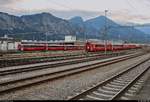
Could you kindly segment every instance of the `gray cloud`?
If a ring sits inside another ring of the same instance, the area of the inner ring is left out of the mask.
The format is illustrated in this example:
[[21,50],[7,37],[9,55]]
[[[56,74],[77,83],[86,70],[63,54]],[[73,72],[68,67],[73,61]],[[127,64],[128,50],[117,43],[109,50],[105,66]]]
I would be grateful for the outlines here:
[[[104,15],[104,12],[91,11],[77,10],[72,10],[68,11],[58,10],[47,9],[37,10],[33,9],[29,11],[29,9],[16,9],[11,7],[10,5],[12,5],[16,3],[16,2],[20,2],[23,0],[0,0],[0,10],[1,12],[5,12],[15,15],[19,16],[22,15],[34,14],[35,13],[47,12],[51,13],[56,16],[59,17],[66,19],[70,19],[72,17],[76,16],[80,16],[84,18],[84,20],[96,17],[102,15]],[[121,9],[117,11],[113,11],[109,10],[108,15],[108,17],[115,20],[128,21],[132,21],[136,20],[137,22],[137,20],[150,21],[150,17],[149,15],[145,16],[147,15],[137,15],[134,13],[127,9]],[[138,0],[139,2],[141,1],[141,3],[146,3],[144,4],[150,5],[150,0]]]
[[12,14],[17,15],[18,12],[15,8],[11,7],[13,5],[17,2],[23,1],[21,0],[0,0],[0,12],[4,12]]
[[64,11],[59,11],[54,10],[50,11],[50,12],[59,17],[62,17],[68,19],[75,16],[80,16],[84,19],[87,20],[85,19],[89,19],[103,14],[101,12],[87,11],[78,10]]
[[17,1],[18,0],[0,0],[0,5],[5,5],[13,3]]
[[55,10],[44,9],[40,10],[34,10],[30,11],[28,10],[24,10],[16,12],[11,12],[11,14],[22,16],[20,15],[26,15],[38,13],[44,12],[48,12],[54,15],[55,16],[60,17],[66,19],[70,19],[72,17],[76,16],[80,16],[84,19],[86,19],[84,20],[92,18],[98,16],[105,14],[103,13],[105,12],[101,12],[89,11],[75,10],[66,11],[60,10]]
[[[44,10],[31,10],[33,11],[25,10],[17,11],[10,9],[12,10],[7,10],[6,12],[11,14],[19,16],[24,15],[34,14],[44,12],[48,12],[54,15],[55,16],[66,19],[69,19],[75,16],[80,16],[85,20],[96,17],[102,15],[104,15],[104,12],[89,11],[75,10],[66,11],[56,10],[42,9]],[[138,20],[143,21],[150,21],[150,16],[140,15],[133,14],[127,10],[120,10],[116,11],[109,11],[108,16],[109,18],[114,20],[117,21],[122,21],[129,22],[140,21]]]

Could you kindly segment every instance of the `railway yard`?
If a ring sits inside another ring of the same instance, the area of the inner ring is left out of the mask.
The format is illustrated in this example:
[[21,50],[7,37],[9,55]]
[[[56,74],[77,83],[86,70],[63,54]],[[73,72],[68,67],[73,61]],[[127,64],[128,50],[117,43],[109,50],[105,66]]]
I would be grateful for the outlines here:
[[148,99],[149,93],[148,88],[149,90],[150,68],[150,55],[149,50],[147,50],[143,49],[137,49],[116,51],[112,52],[108,51],[107,53],[101,52],[87,52],[81,51],[45,52],[24,53],[10,54],[5,54],[0,57],[0,100],[114,100],[119,99],[123,100],[138,99],[136,100],[144,99]]
[[150,0],[81,0],[14,0],[0,0],[0,102],[11,101],[35,101],[47,100],[53,101],[57,100],[66,101],[84,101],[88,100],[93,101],[97,100],[104,101],[127,101],[150,102],[150,9]]
[[150,102],[150,9],[150,0],[81,0],[28,0],[0,0],[0,80],[0,102],[11,101],[35,101],[48,100],[53,101],[57,100],[66,101],[84,101],[88,100],[113,101],[127,101]]

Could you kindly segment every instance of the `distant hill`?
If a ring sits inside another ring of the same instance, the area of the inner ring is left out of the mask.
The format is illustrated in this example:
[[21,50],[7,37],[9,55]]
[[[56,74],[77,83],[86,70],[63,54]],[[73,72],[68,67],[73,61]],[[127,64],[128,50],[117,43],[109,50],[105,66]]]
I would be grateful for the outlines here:
[[25,23],[26,26],[37,31],[41,32],[45,32],[49,31],[53,34],[71,34],[72,28],[70,26],[69,22],[60,18],[58,18],[48,13],[43,13],[39,14],[31,15],[21,16],[21,20]]
[[137,29],[144,32],[145,33],[150,35],[150,24],[144,24],[142,25],[140,26],[142,27],[136,27]]
[[72,29],[69,22],[68,21],[54,16],[48,13],[43,13],[32,15],[28,15],[19,17],[7,14],[8,13],[2,13],[1,11],[0,16],[0,35],[7,34],[9,34],[13,36],[22,38],[27,39],[35,39],[36,36],[36,39],[45,39],[45,35],[43,35],[47,32],[49,32],[48,34],[49,39],[64,39],[64,35],[66,35],[73,34]]
[[77,16],[72,18],[68,21],[79,26],[83,27],[84,26],[84,22],[82,18],[83,17]]
[[20,17],[15,16],[7,14],[8,13],[4,13],[0,12],[0,30],[1,32],[0,33],[12,33],[19,32],[23,32],[27,29],[29,30],[31,28],[27,28],[22,20],[21,21]]
[[[100,16],[92,19],[88,19],[90,20],[85,21],[85,25],[87,30],[87,34],[93,36],[91,35],[96,35],[96,38],[100,38],[104,39],[105,24],[107,24],[107,27],[111,25],[115,26],[113,27],[119,26],[119,25],[115,23],[111,20],[103,16]],[[116,35],[115,33],[114,35]]]
[[86,38],[95,39],[95,38],[104,39],[104,34],[105,22],[107,25],[107,33],[106,38],[109,39],[117,40],[118,39],[133,42],[150,42],[150,35],[146,34],[138,29],[132,28],[120,28],[120,25],[110,19],[105,17],[106,16],[101,16],[85,21],[80,17],[73,17],[72,19],[68,20],[66,20],[56,17],[49,13],[42,13],[30,15],[25,15],[20,17],[1,12],[0,13],[0,36],[2,36],[5,34],[9,34],[9,36],[10,36],[22,39],[42,40],[45,40],[46,38],[46,33],[47,31],[48,38],[49,40],[64,39],[64,36],[67,35],[76,35],[78,39],[84,39],[86,36]]
[[145,33],[145,34],[149,34],[150,36],[150,23],[142,24],[135,23],[127,22],[117,22],[121,25],[129,26],[133,26],[137,29]]
[[84,37],[85,27],[84,22],[82,18],[78,16],[71,18],[69,21],[75,33],[78,38],[79,39],[83,39]]
[[[104,39],[104,37],[105,37],[107,38],[105,39],[115,40],[119,40],[117,39],[121,40],[133,42],[149,42],[150,40],[150,36],[139,30],[135,28],[129,27],[124,27],[121,25],[120,25],[109,19],[104,16],[101,16],[91,19],[88,20],[84,22],[83,21],[84,29],[85,27],[84,31],[85,31],[84,33],[86,34],[87,38],[97,38]],[[107,26],[107,34],[106,36],[104,35],[105,33],[105,23]],[[76,21],[74,20],[75,21],[71,23],[77,24],[75,25],[79,27],[78,24],[74,23]]]

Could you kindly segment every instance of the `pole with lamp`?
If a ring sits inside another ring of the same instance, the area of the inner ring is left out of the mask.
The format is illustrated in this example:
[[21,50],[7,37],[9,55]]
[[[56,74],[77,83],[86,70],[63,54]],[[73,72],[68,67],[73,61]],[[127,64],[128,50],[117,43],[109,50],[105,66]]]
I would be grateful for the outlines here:
[[105,55],[107,52],[107,38],[106,40],[107,32],[107,14],[108,10],[105,10],[105,30],[104,37],[105,49]]
[[46,42],[45,40],[46,44],[46,52],[48,49],[48,45],[47,36],[48,32],[45,33],[46,37]]

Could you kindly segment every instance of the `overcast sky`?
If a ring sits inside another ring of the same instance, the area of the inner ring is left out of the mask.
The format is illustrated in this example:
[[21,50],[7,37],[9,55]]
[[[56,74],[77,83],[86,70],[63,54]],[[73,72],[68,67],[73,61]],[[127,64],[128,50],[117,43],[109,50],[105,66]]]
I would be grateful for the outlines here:
[[74,16],[80,16],[84,18],[85,19],[89,19],[100,15],[104,15],[104,11],[105,9],[109,10],[108,15],[108,17],[114,20],[125,22],[145,23],[150,23],[150,0],[0,0],[0,10],[1,12],[5,12],[16,15],[32,14],[36,13],[45,12],[49,12],[56,16],[63,18],[68,19]]

